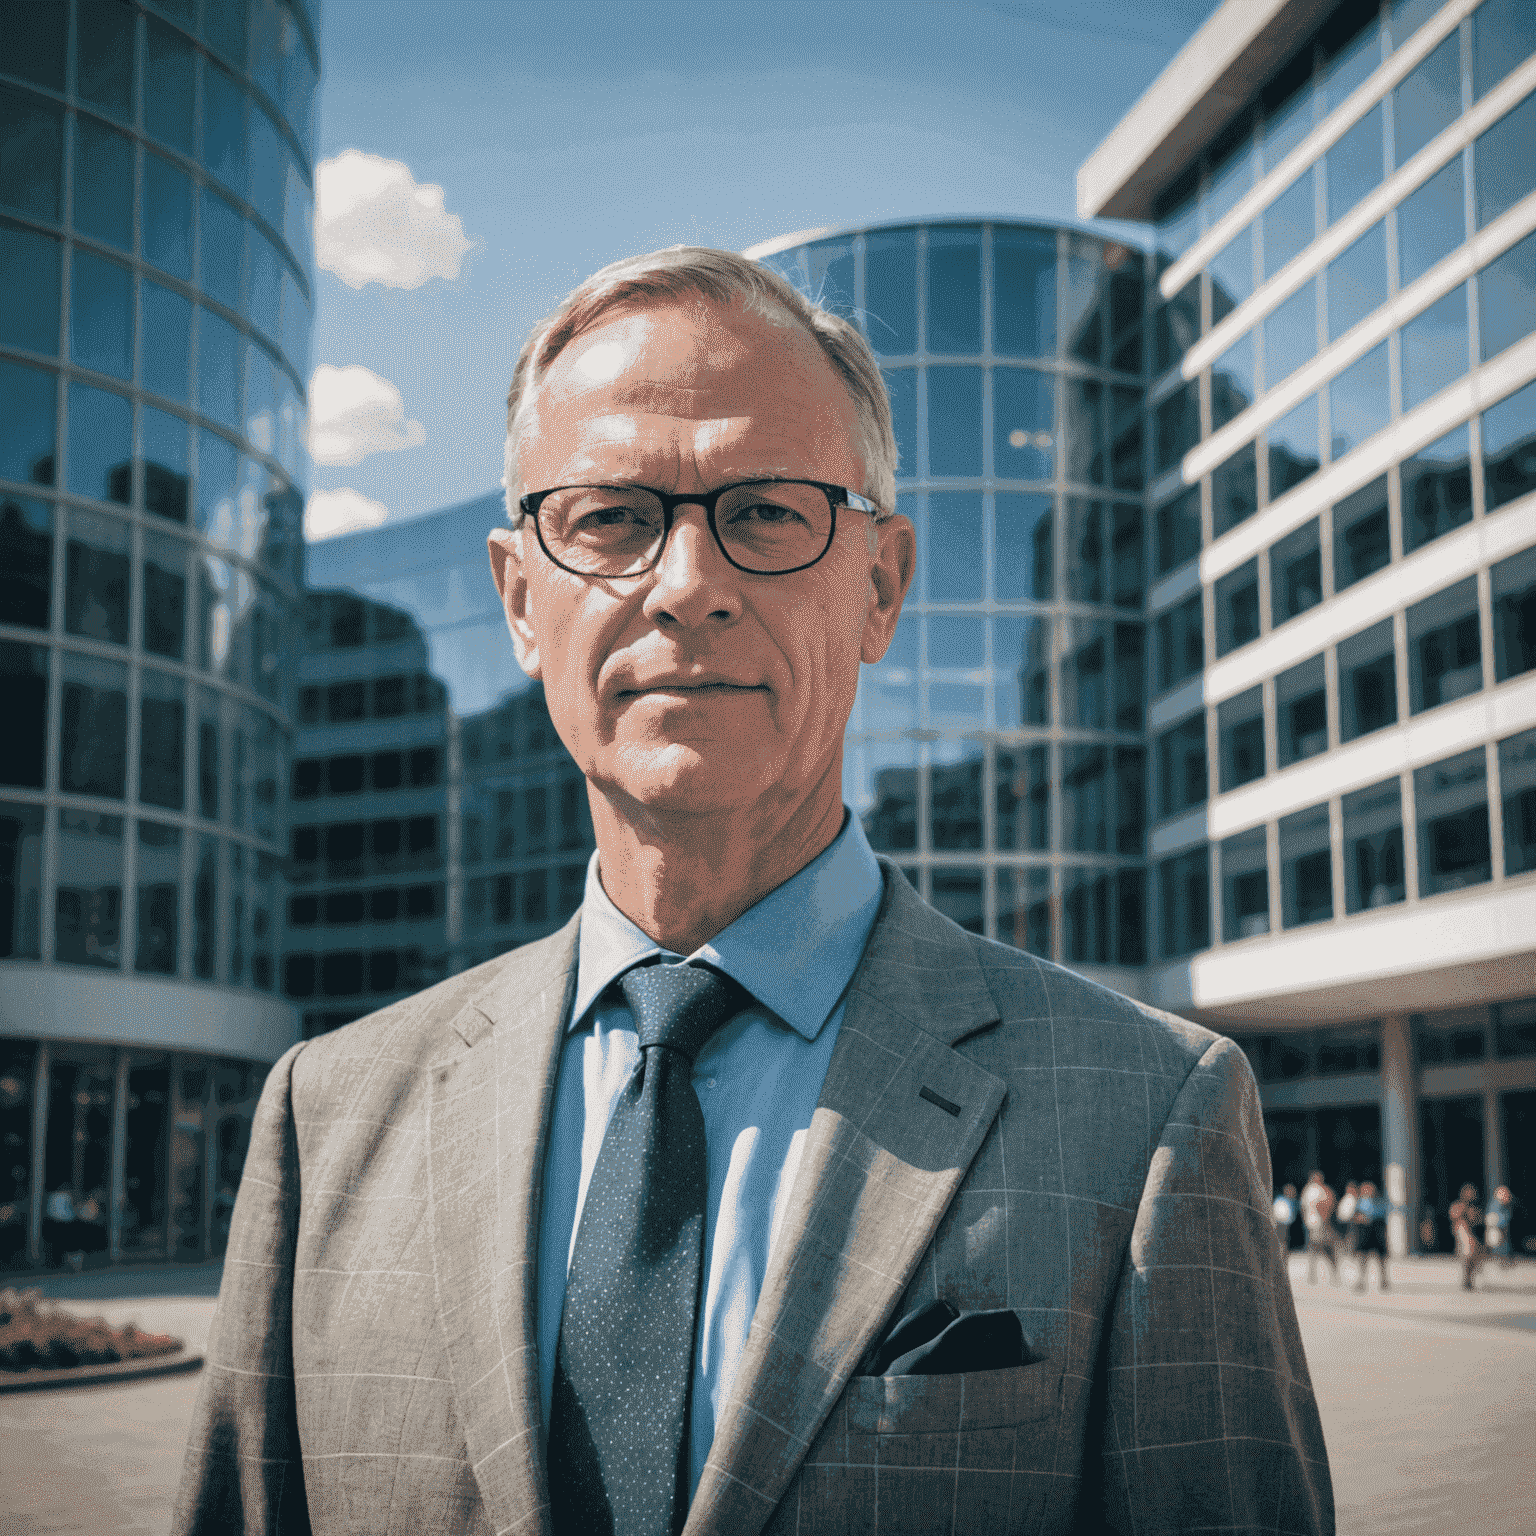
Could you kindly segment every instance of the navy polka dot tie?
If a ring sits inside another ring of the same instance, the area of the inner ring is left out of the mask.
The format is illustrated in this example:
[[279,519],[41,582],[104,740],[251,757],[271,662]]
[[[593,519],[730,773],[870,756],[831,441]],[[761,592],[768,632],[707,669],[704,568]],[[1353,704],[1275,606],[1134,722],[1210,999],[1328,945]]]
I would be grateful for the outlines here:
[[642,1058],[612,1112],[590,1182],[568,1275],[553,1387],[548,1457],[553,1524],[560,1536],[670,1536],[681,1529],[688,1507],[688,1411],[702,1265],[707,1176],[704,1121],[691,1081],[693,1060],[710,1036],[751,998],[739,985],[710,970],[684,963],[633,968],[618,982],[633,1013]]

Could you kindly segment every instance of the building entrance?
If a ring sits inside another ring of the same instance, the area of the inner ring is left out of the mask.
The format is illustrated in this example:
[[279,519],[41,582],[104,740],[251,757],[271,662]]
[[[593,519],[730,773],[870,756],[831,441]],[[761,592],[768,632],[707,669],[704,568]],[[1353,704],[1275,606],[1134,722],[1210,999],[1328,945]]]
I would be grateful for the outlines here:
[[1482,1202],[1490,1194],[1483,1187],[1485,1173],[1483,1104],[1480,1096],[1423,1100],[1420,1107],[1421,1147],[1420,1185],[1422,1210],[1421,1221],[1434,1220],[1434,1252],[1454,1252],[1454,1243],[1447,1212],[1464,1184],[1474,1185]]

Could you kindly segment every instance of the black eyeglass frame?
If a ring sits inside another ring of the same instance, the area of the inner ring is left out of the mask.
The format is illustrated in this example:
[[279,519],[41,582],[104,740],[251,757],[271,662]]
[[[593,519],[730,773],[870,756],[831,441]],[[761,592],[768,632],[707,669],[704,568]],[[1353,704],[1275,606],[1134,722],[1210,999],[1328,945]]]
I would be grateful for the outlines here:
[[[595,580],[613,580],[648,574],[659,565],[672,527],[677,506],[698,505],[704,509],[708,526],[718,549],[732,567],[747,574],[772,576],[792,574],[812,567],[822,559],[836,537],[838,507],[867,513],[879,521],[882,509],[870,499],[839,485],[789,477],[759,477],[723,485],[710,492],[669,494],[648,486],[633,484],[582,484],[554,487],[522,496],[517,504],[524,517],[532,519],[541,549],[554,565],[571,574]],[[545,539],[537,512],[546,498],[561,491],[582,489],[625,491],[644,491],[660,500],[663,516],[662,533],[651,561],[635,570],[611,574],[583,571],[566,565],[554,555]],[[727,493],[747,485],[779,485],[783,484],[806,485],[821,490],[827,497],[831,521],[826,543],[814,558],[797,566],[771,571],[758,570],[738,563],[728,552],[717,528],[716,509],[719,499]]]

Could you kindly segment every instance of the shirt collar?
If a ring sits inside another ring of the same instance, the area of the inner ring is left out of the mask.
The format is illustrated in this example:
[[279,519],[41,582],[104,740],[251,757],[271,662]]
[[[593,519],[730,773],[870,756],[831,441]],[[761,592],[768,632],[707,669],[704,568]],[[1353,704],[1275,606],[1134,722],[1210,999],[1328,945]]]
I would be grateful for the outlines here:
[[[818,857],[732,922],[723,932],[685,958],[708,962],[747,988],[759,1002],[808,1041],[814,1040],[835,1008],[861,958],[883,895],[883,877],[858,818],[846,812],[839,835]],[[603,990],[626,970],[656,954],[673,961],[682,958],[664,950],[616,907],[601,886],[596,852],[588,865],[579,941],[577,987],[570,1028],[579,1026]]]

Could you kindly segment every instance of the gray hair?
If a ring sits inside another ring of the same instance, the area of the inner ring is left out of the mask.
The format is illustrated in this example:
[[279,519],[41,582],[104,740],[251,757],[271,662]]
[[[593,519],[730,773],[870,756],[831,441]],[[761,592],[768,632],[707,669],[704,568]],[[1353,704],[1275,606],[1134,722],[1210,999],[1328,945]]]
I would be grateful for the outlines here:
[[865,484],[859,490],[878,505],[881,519],[893,514],[898,453],[888,396],[877,362],[866,340],[851,323],[814,303],[774,270],[731,251],[676,245],[653,253],[619,260],[596,272],[570,293],[555,311],[533,327],[521,350],[509,389],[504,484],[509,518],[515,528],[524,521],[518,503],[518,446],[535,407],[537,388],[563,349],[615,309],[667,304],[689,296],[727,306],[736,302],[776,323],[786,319],[810,333],[843,381],[855,408],[858,442],[865,463]]

